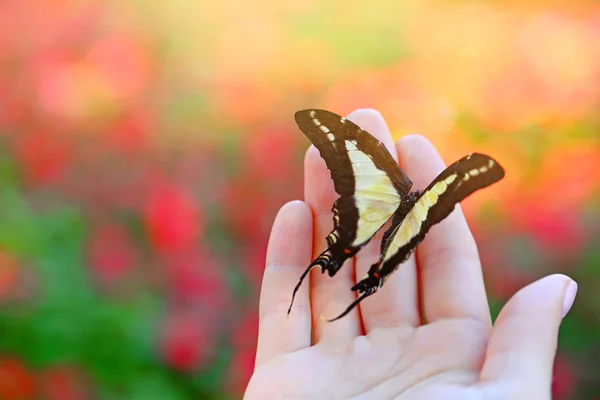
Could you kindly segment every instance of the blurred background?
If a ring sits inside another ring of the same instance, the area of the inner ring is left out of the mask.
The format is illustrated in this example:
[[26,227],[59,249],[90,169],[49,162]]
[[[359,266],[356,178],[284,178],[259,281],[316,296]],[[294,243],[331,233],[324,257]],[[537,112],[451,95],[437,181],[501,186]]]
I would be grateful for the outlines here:
[[544,275],[565,272],[579,282],[579,296],[562,326],[552,388],[556,399],[600,399],[600,20],[600,1],[583,1],[315,1],[170,1],[4,0],[0,12],[0,399],[239,399],[252,372],[257,331],[257,303],[269,230],[277,209],[287,201],[302,197],[302,158],[308,142],[293,121],[295,110],[321,107],[343,115],[361,106],[379,109],[397,138],[417,131],[432,140],[448,164],[471,151],[488,152],[502,163],[507,173],[504,180],[462,203],[479,245],[494,316],[514,291]]

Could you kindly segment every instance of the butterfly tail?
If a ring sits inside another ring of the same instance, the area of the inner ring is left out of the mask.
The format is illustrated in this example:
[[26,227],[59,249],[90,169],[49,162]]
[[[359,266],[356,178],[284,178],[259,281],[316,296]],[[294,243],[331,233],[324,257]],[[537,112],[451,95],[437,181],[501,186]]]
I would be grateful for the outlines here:
[[304,279],[312,269],[316,267],[320,267],[322,272],[329,270],[329,266],[331,262],[331,253],[329,248],[322,253],[308,266],[299,279],[297,284],[294,289],[290,305],[287,313],[289,317],[291,310],[296,294],[302,284]]
[[375,292],[373,291],[371,292],[366,292],[364,293],[349,305],[341,314],[334,318],[329,320],[326,321],[328,322],[333,322],[345,316],[353,309],[362,301],[369,296]]

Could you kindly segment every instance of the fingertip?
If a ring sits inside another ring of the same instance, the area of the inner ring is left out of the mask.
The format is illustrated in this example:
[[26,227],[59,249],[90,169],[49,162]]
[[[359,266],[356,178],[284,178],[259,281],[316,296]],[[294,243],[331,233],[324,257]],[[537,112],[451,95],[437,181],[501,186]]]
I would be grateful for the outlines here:
[[358,121],[367,120],[379,120],[384,121],[382,114],[378,110],[371,108],[360,108],[350,112],[347,116],[347,118],[358,124],[357,120]]
[[417,141],[423,141],[429,143],[430,143],[423,135],[416,133],[412,133],[404,136],[397,140],[397,143],[401,143],[408,142],[416,140]]
[[421,134],[413,133],[414,134],[409,134],[402,137],[396,141],[396,146],[409,149],[416,146],[421,147],[428,146],[432,148],[434,147],[432,143],[425,137]]
[[[300,200],[293,200],[286,203],[280,208],[275,217],[273,224],[271,236],[278,234],[281,228],[286,228],[287,225],[293,224],[297,221],[302,224],[306,221],[312,222],[310,207],[304,202]],[[300,229],[302,229],[301,225]]]
[[319,150],[312,144],[306,151],[304,163],[304,191],[306,200],[314,210],[319,212],[324,211],[329,212],[333,202],[337,198],[330,172],[324,160],[321,156]]
[[417,172],[423,170],[428,171],[428,178],[433,178],[432,174],[436,174],[445,168],[445,164],[435,146],[426,138],[419,134],[410,134],[399,139],[396,143],[396,148],[400,159],[403,165],[408,169],[415,169]]
[[[527,304],[532,307],[543,307],[556,301],[557,297],[562,296],[564,301],[560,303],[562,307],[567,299],[567,294],[572,297],[573,301],[576,294],[577,287],[575,281],[566,275],[562,274],[553,274],[542,278],[519,290],[513,297],[519,303]],[[566,293],[569,291],[571,284],[575,284],[575,293]],[[563,311],[564,307],[560,309]]]
[[563,312],[562,317],[564,318],[571,309],[577,294],[578,290],[578,283],[571,279],[567,284],[563,301]]
[[266,264],[267,268],[271,265],[283,262],[285,257],[298,258],[302,259],[305,246],[294,246],[294,243],[298,243],[311,242],[312,222],[312,214],[310,208],[305,202],[298,200],[293,200],[283,205],[277,214],[274,221],[267,253],[267,260]]
[[522,289],[518,294],[525,295],[520,292],[524,292],[528,297],[540,299],[541,302],[552,301],[552,299],[547,296],[555,296],[559,293],[562,293],[562,318],[564,318],[571,308],[578,292],[578,283],[568,276],[563,274],[553,274],[543,278],[531,285],[529,293],[525,291],[526,288]]
[[315,160],[321,159],[319,150],[312,144],[311,144],[306,151],[304,162],[307,167],[310,163],[314,163],[314,159]]
[[555,356],[559,329],[562,319],[573,303],[577,289],[577,284],[568,276],[561,274],[553,274],[538,280],[519,290],[507,303],[501,311],[496,321],[491,335],[485,362],[481,373],[482,381],[499,380],[511,380],[520,382],[530,380],[549,383],[551,379],[552,364]]
[[279,210],[277,216],[282,215],[299,216],[297,215],[304,216],[310,216],[310,207],[304,201],[300,200],[291,200],[284,204]]
[[304,220],[303,216],[304,217],[311,217],[311,211],[309,205],[305,202],[301,200],[291,200],[284,204],[279,210],[275,218],[275,224],[292,219],[297,219]]

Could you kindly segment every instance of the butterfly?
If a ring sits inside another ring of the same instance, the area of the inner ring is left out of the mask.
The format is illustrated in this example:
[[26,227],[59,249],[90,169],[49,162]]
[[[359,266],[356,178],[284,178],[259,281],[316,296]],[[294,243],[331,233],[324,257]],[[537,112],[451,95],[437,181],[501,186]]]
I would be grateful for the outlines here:
[[340,197],[333,203],[333,229],[326,239],[327,247],[304,271],[294,289],[288,315],[291,310],[295,296],[304,279],[312,269],[318,267],[332,277],[338,272],[346,260],[357,254],[391,218],[392,223],[383,235],[379,259],[370,268],[364,278],[350,289],[359,295],[341,314],[328,322],[342,318],[362,301],[379,290],[390,276],[410,255],[424,238],[431,227],[447,217],[458,203],[471,194],[504,178],[505,171],[496,160],[484,154],[474,153],[466,156],[450,165],[423,190],[411,191],[412,182],[402,170],[382,142],[349,120],[332,112],[317,109],[299,110],[295,115],[296,122],[301,130],[319,151],[331,174],[335,190]]

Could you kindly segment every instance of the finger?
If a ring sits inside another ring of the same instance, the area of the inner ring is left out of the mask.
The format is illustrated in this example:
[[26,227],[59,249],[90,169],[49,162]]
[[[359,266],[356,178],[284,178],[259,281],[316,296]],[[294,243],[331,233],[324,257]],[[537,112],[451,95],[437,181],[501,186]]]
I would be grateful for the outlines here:
[[312,217],[310,209],[304,202],[294,201],[283,206],[276,217],[269,242],[260,299],[259,314],[259,331],[256,363],[259,364],[279,355],[287,353],[310,346],[311,342],[311,317],[308,285],[304,285],[298,290],[291,314],[288,320],[287,313],[293,289],[299,277],[310,261],[312,250]]
[[[376,294],[360,303],[360,312],[364,328],[366,332],[378,327],[387,327],[403,325],[418,326],[419,320],[416,265],[415,258],[411,257],[403,266],[391,276],[383,287]],[[383,143],[397,162],[398,156],[390,131],[384,119],[380,113],[374,110],[364,110],[353,117],[353,121]],[[384,226],[376,235],[355,257],[356,281],[362,279],[371,265],[377,261],[380,255],[381,239],[388,226]]]
[[[354,260],[349,258],[339,270],[334,277],[322,273],[320,269],[316,268],[311,272],[310,292],[313,315],[314,341],[348,339],[361,335],[362,330],[357,309],[355,309],[346,316],[334,322],[325,321],[337,315],[349,304],[355,299],[355,295],[350,289],[354,284]],[[313,260],[327,247],[325,238],[333,228],[333,215],[331,211],[333,202],[339,197],[334,188],[330,173],[315,146],[310,146],[305,157],[305,200],[312,209],[314,216],[314,227]]]
[[550,392],[553,364],[556,351],[558,332],[561,321],[572,305],[577,291],[577,284],[565,275],[555,274],[541,279],[523,288],[512,297],[501,311],[493,328],[480,378],[481,383],[500,382],[511,382],[519,386],[545,388],[548,395]]
[[[464,216],[458,204],[454,211],[444,220],[432,227],[422,243],[417,248],[417,263],[420,275],[425,318],[429,322],[449,318],[471,318],[482,322],[491,328],[491,321],[477,248]],[[414,183],[413,189],[423,189],[440,173],[445,169],[445,165],[437,151],[429,141],[418,135],[410,135],[399,140],[397,144],[398,153],[408,175]]]

